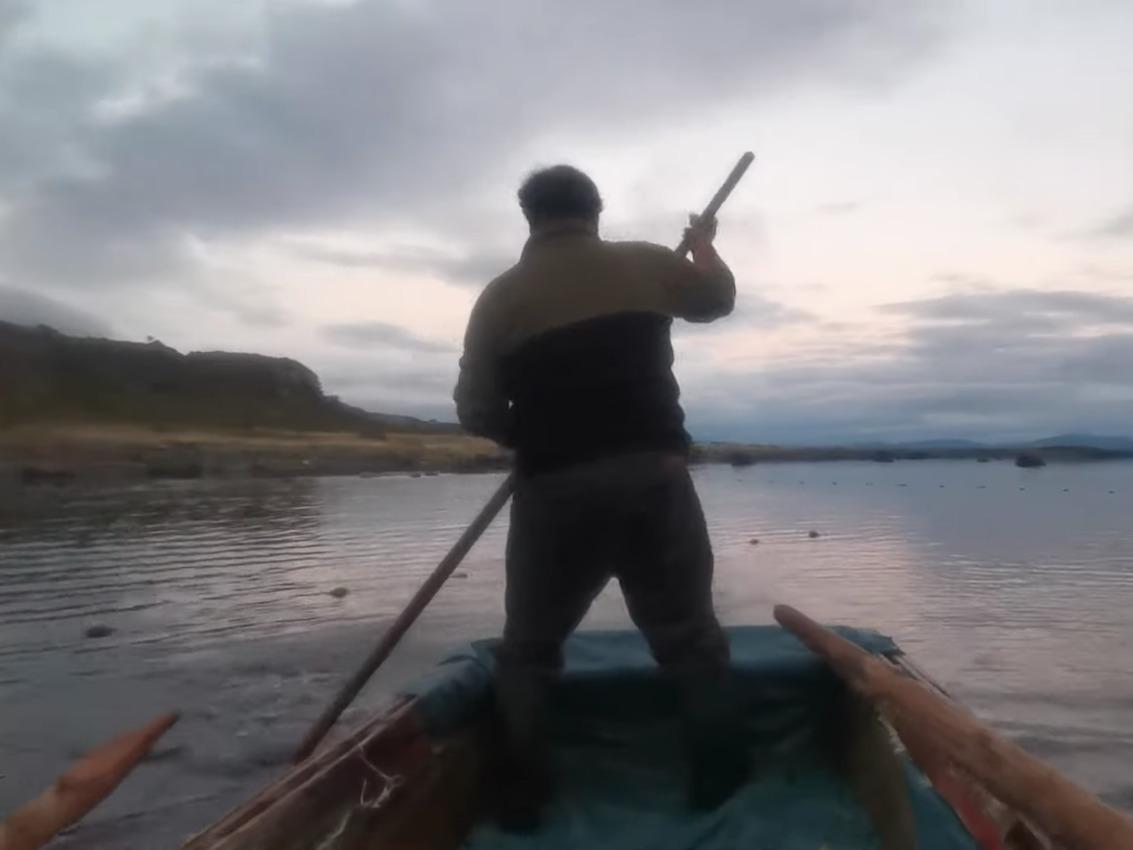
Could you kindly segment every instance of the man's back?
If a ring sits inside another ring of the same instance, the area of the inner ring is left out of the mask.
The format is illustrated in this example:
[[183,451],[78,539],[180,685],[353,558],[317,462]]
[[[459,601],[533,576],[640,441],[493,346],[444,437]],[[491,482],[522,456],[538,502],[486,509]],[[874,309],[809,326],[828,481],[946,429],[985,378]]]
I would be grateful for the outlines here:
[[688,441],[679,404],[679,390],[673,376],[669,329],[672,317],[706,321],[731,312],[735,287],[729,273],[708,273],[660,246],[639,242],[605,242],[583,223],[567,223],[532,234],[518,263],[490,284],[477,304],[470,322],[456,397],[460,418],[467,428],[515,446],[522,470],[541,471],[609,454],[630,451],[686,451]]

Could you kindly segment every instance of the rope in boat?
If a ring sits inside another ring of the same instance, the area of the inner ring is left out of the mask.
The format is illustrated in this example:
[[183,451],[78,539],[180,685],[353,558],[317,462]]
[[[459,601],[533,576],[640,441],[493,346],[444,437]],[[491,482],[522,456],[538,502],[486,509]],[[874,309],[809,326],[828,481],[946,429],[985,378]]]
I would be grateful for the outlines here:
[[360,761],[379,778],[382,784],[381,790],[371,799],[367,799],[368,781],[364,776],[360,791],[358,804],[347,809],[335,829],[317,844],[314,850],[334,850],[339,839],[343,837],[352,821],[361,812],[372,812],[382,809],[393,794],[404,782],[404,777],[399,774],[389,774],[373,763],[367,756],[359,735],[356,731],[349,736],[354,743],[354,751]]

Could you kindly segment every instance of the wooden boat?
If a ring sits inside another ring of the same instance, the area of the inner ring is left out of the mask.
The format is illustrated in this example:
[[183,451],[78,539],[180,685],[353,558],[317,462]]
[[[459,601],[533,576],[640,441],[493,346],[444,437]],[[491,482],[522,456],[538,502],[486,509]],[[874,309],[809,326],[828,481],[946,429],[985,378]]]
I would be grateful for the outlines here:
[[[628,632],[579,634],[567,644],[567,671],[556,695],[553,731],[559,788],[540,832],[526,836],[501,832],[486,815],[494,786],[490,710],[491,655],[486,645],[476,645],[442,665],[434,676],[397,700],[389,710],[321,750],[187,843],[180,850],[362,850],[534,847],[717,847],[975,850],[1050,848],[1133,848],[1133,823],[984,727],[929,680],[889,639],[872,632],[826,629],[790,608],[780,607],[775,613],[785,630],[774,626],[738,628],[731,633],[738,693],[747,714],[747,741],[757,765],[753,779],[714,812],[693,812],[684,805],[684,772],[674,700],[638,635]],[[0,850],[23,850],[34,845],[5,843],[0,828]]]

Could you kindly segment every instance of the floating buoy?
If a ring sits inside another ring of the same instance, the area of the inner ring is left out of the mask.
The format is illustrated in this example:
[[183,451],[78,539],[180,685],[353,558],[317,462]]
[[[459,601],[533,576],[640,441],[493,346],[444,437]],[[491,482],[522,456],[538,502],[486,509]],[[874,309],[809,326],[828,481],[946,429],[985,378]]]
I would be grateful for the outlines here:
[[758,545],[760,541],[758,538],[752,538],[749,540],[749,544],[752,545]]
[[808,537],[811,539],[815,539],[821,536],[817,530],[810,530],[808,533]]
[[463,571],[454,572],[452,576],[455,579],[468,579],[468,573]]
[[106,637],[114,633],[115,630],[111,627],[101,624],[88,627],[85,631],[85,636],[89,638],[99,638]]
[[349,589],[343,586],[339,586],[332,589],[328,594],[335,598],[340,599],[349,594]]

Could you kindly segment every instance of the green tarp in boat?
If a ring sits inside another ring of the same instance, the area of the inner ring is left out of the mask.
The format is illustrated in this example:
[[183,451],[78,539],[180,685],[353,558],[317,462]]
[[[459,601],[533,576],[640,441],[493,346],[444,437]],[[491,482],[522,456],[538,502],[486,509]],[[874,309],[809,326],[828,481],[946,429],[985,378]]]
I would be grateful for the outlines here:
[[[735,744],[750,748],[755,766],[754,778],[720,808],[707,814],[691,811],[686,804],[686,771],[675,691],[658,670],[642,638],[635,632],[576,633],[565,647],[566,669],[552,701],[552,736],[558,789],[541,831],[533,836],[503,833],[489,822],[480,823],[465,840],[468,850],[614,848],[618,850],[684,850],[688,848],[763,848],[767,850],[869,850],[880,847],[869,817],[833,765],[823,741],[842,721],[836,709],[842,685],[821,662],[786,631],[771,626],[730,629],[736,686],[746,714],[746,739]],[[412,692],[431,732],[441,736],[467,722],[489,694],[492,674],[491,643],[479,642],[449,659]],[[923,850],[976,850],[976,844],[919,772],[906,762],[904,772],[916,818],[918,846]],[[875,653],[896,650],[891,640],[873,632],[839,629],[842,635]]]

